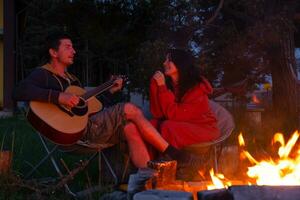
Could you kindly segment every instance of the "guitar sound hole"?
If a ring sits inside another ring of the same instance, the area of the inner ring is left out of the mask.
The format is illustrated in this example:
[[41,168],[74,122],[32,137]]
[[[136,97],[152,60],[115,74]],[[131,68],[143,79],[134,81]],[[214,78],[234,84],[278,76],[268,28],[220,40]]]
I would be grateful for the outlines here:
[[81,99],[80,99],[79,103],[76,105],[79,107],[85,106],[85,101]]
[[84,115],[88,112],[88,108],[86,103],[84,99],[80,98],[80,100],[76,107],[74,107],[71,109],[73,114],[74,114],[78,116],[82,116]]

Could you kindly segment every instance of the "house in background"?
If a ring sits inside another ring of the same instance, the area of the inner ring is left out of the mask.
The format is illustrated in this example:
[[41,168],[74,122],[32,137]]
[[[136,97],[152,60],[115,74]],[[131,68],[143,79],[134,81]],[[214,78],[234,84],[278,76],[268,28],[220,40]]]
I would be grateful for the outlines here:
[[3,56],[3,17],[4,19],[3,12],[3,0],[0,0],[0,14],[1,12],[0,19],[0,108],[3,108],[4,90],[4,73]]
[[16,0],[0,0],[0,118],[2,117],[11,116],[14,108],[14,104],[11,96],[12,92],[15,82],[15,43],[15,6]]

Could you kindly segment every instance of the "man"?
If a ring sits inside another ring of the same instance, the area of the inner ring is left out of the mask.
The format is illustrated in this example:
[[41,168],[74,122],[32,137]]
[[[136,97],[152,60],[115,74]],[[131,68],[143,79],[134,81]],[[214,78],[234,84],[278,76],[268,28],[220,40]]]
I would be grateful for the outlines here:
[[[119,103],[95,114],[91,116],[85,133],[81,140],[87,143],[99,145],[99,148],[105,148],[113,145],[119,142],[121,137],[124,137],[128,143],[131,160],[136,167],[141,168],[147,167],[147,162],[151,159],[145,143],[151,144],[156,149],[160,152],[165,153],[170,157],[177,160],[181,163],[184,163],[190,159],[189,154],[182,152],[168,144],[159,133],[144,116],[140,109],[131,103]],[[79,101],[79,97],[73,94],[64,92],[67,87],[71,85],[81,86],[79,80],[74,76],[67,72],[67,68],[73,63],[76,52],[73,47],[72,41],[68,35],[63,33],[56,33],[47,37],[46,41],[46,45],[48,60],[46,64],[33,70],[31,74],[19,84],[13,95],[14,99],[18,101],[35,101],[48,102],[63,105],[69,107],[73,107],[77,105]],[[114,81],[114,86],[108,91],[112,94],[118,91],[122,88],[123,80],[119,78]],[[118,135],[119,130],[123,132],[123,136]],[[138,128],[139,131],[134,130]]]

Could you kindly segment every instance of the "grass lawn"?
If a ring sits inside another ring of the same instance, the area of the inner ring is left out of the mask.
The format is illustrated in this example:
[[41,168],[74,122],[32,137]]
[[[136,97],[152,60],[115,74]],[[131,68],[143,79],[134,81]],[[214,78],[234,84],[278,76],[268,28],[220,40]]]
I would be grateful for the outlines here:
[[[0,199],[40,199],[40,196],[36,196],[35,191],[27,187],[28,182],[25,181],[24,177],[45,155],[45,151],[37,134],[33,129],[24,116],[21,115],[10,118],[0,119],[0,132],[1,150],[9,150],[13,152],[13,157],[11,167],[11,171],[8,175],[0,176]],[[96,157],[84,173],[79,173],[73,181],[72,189],[85,189],[89,185],[97,185],[100,183],[104,186],[103,192],[111,191],[112,179],[108,174],[107,170],[103,169],[100,177],[102,181],[99,182],[99,174],[98,160]],[[34,175],[33,178],[47,177],[53,180],[53,177],[57,177],[57,174],[49,160],[42,165]],[[76,156],[58,152],[54,155],[58,158],[63,158],[68,167],[72,169],[78,160],[88,158],[88,156]],[[54,192],[53,194],[49,195],[44,199],[69,199],[69,197],[65,195],[62,187]],[[109,153],[110,159],[120,163],[120,154],[113,151]],[[90,196],[89,199],[97,199],[102,193],[98,193],[93,196]],[[117,165],[113,165],[114,168]]]

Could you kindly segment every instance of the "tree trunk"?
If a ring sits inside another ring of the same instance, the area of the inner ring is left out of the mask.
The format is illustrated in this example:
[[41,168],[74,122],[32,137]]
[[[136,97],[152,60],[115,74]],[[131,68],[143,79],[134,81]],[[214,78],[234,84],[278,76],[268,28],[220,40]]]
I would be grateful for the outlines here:
[[273,105],[274,113],[277,120],[278,118],[278,123],[274,124],[279,131],[283,131],[288,134],[298,128],[298,119],[297,104],[298,100],[297,95],[297,78],[295,74],[294,38],[293,36],[294,32],[292,28],[288,28],[285,26],[276,25],[279,27],[275,32],[277,32],[279,40],[277,44],[270,44],[274,47],[271,55],[270,56],[270,63],[272,76],[273,88]]

